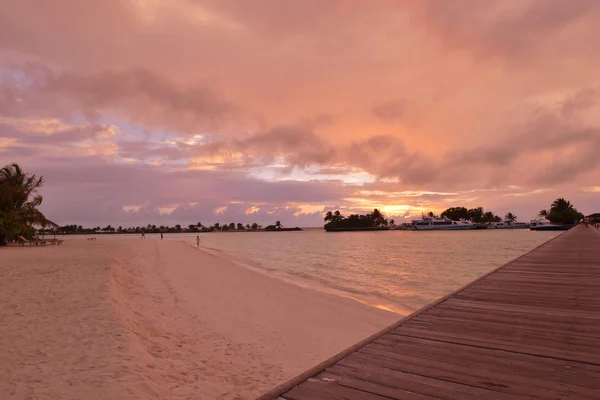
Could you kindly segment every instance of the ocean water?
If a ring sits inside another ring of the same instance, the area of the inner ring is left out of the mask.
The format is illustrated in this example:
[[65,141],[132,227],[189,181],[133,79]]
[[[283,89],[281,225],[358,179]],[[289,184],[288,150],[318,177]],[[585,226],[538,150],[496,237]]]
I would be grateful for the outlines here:
[[[280,279],[337,295],[346,296],[371,305],[403,314],[409,313],[457,289],[484,274],[523,254],[559,234],[561,232],[538,232],[527,230],[483,230],[440,232],[389,231],[371,232],[344,232],[328,233],[320,229],[308,229],[300,232],[206,233],[200,234],[202,246],[212,253]],[[194,242],[196,234],[165,235],[165,239]]]

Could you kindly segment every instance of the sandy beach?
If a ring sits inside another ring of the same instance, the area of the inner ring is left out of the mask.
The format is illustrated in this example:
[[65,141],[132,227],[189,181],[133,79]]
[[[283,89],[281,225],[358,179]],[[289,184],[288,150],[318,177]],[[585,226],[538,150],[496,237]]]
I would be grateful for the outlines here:
[[71,237],[63,246],[0,249],[0,279],[3,288],[0,292],[0,399],[250,399],[314,365],[397,320],[400,316],[344,298],[294,285],[245,268],[181,242],[110,237],[91,241]]

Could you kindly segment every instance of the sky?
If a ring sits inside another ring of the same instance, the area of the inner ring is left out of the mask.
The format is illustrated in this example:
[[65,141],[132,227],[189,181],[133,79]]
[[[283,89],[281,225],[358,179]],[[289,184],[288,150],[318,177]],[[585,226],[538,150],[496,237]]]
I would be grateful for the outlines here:
[[280,220],[284,226],[319,226],[327,209],[363,213],[376,207],[397,221],[409,220],[429,211],[439,212],[451,206],[482,207],[501,215],[510,211],[526,222],[558,197],[566,197],[583,213],[600,212],[600,54],[597,43],[600,32],[600,2],[593,0],[426,0],[414,1],[392,0],[102,0],[3,0],[0,4],[0,164],[19,163],[25,171],[45,176],[43,212],[60,225],[77,223],[85,226],[251,222],[266,224]]

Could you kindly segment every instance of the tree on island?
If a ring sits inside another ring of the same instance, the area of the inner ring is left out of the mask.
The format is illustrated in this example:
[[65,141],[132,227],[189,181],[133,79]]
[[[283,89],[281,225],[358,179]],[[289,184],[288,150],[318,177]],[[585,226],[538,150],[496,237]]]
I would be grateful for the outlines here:
[[43,227],[52,226],[56,227],[57,225],[45,217],[37,208],[42,204],[43,197],[36,192],[44,183],[43,177],[39,177],[25,173],[18,164],[13,164],[3,167],[0,171],[0,245],[6,245],[8,240],[12,240],[18,235],[23,235],[30,238],[35,232],[33,226],[39,226]]
[[442,212],[441,215],[442,218],[447,218],[455,221],[464,220],[469,220],[470,218],[469,211],[464,207],[451,207]]
[[324,221],[327,222],[331,222],[335,224],[339,223],[344,217],[342,215],[339,210],[338,210],[333,213],[331,212],[333,211],[329,211],[325,214]]
[[477,208],[469,209],[468,212],[469,217],[468,219],[475,223],[482,223],[484,219],[484,215],[485,215],[483,207],[475,207]]
[[106,227],[102,229],[102,231],[107,232],[113,232],[116,230],[110,225],[106,226]]
[[571,203],[563,198],[557,198],[552,204],[549,211],[545,216],[550,222],[557,224],[574,224],[584,218],[583,214],[577,211]]
[[478,207],[470,209],[460,206],[462,207],[452,207],[447,209],[441,213],[441,217],[450,219],[456,221],[464,220],[479,224],[490,224],[494,222],[502,222],[502,218],[490,211],[484,212],[483,207]]
[[365,215],[352,214],[346,217],[339,212],[339,210],[334,212],[328,211],[324,217],[325,224],[324,229],[338,229],[361,228],[379,228],[386,227],[393,222],[387,220],[383,214],[378,209],[374,209],[373,212]]
[[511,212],[508,212],[505,216],[505,220],[511,223],[515,222],[517,220],[517,216]]

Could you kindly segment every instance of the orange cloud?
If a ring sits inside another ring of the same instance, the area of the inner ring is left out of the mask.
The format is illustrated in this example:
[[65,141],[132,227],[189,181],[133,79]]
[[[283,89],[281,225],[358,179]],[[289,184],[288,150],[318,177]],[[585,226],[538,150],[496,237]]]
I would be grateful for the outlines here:
[[[501,207],[514,207],[531,199],[545,202],[557,192],[578,193],[591,204],[600,175],[599,89],[593,84],[600,81],[600,57],[596,50],[600,29],[600,3],[590,0],[563,2],[540,0],[509,1],[409,1],[381,0],[367,6],[362,0],[244,1],[145,0],[88,2],[54,1],[50,9],[27,1],[9,0],[0,3],[0,155],[54,172],[55,181],[65,185],[70,172],[64,165],[83,170],[100,181],[106,169],[119,169],[121,175],[143,175],[139,168],[162,168],[176,180],[165,184],[149,178],[144,185],[160,187],[162,191],[148,191],[143,198],[120,187],[115,192],[115,210],[133,204],[149,204],[139,215],[176,204],[198,203],[216,211],[227,205],[242,216],[250,204],[261,204],[256,214],[271,215],[287,205],[297,217],[321,212],[320,207],[386,207],[391,214],[446,207],[449,202],[488,203]],[[233,207],[232,201],[245,202],[243,211]],[[519,186],[508,196],[504,190],[507,186]],[[96,202],[104,204],[103,193],[96,193]],[[182,205],[168,215],[187,212]],[[190,180],[200,176],[209,181]]]

